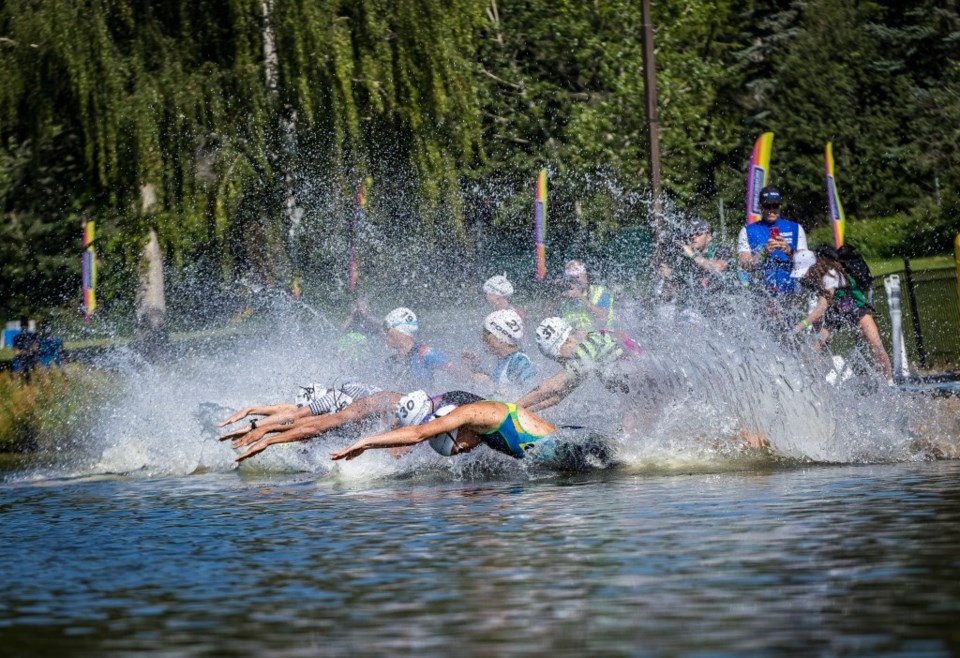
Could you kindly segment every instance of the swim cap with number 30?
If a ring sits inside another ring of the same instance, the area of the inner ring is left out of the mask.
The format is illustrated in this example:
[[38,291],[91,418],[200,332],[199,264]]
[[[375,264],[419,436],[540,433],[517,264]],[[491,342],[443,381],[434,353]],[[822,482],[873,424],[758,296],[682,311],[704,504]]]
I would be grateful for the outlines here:
[[433,411],[433,403],[429,395],[424,390],[417,390],[402,397],[398,403],[396,409],[396,415],[399,422],[402,426],[411,426],[421,424]]

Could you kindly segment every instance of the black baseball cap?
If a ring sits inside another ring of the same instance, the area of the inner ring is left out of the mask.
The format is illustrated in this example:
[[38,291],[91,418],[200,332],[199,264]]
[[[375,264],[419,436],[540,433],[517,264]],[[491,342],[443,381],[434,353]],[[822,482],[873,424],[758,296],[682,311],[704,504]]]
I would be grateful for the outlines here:
[[761,206],[780,205],[782,204],[782,197],[778,188],[774,186],[766,186],[760,191],[759,198],[759,202]]

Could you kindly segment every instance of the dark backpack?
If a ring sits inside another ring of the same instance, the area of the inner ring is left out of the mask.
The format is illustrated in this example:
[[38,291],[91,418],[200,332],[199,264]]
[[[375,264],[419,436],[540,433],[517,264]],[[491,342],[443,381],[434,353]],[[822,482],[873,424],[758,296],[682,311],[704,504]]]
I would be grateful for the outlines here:
[[837,261],[842,265],[852,280],[853,285],[864,294],[868,295],[872,291],[874,279],[866,262],[854,245],[844,244],[838,249],[825,245],[818,247],[816,253],[818,257],[822,255]]

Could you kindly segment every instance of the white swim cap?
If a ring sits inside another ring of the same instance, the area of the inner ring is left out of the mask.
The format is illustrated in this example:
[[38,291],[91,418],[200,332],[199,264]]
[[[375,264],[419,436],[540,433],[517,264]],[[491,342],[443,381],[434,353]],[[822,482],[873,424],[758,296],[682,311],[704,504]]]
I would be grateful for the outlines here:
[[404,334],[411,337],[415,335],[418,329],[418,322],[417,317],[413,311],[405,307],[398,307],[386,315],[384,322],[384,329],[395,329]]
[[516,347],[522,339],[524,330],[522,318],[514,309],[504,309],[495,311],[487,315],[484,321],[484,328],[492,334],[500,341]]
[[572,332],[572,326],[566,321],[559,317],[548,317],[540,323],[536,331],[536,340],[541,353],[550,358],[555,359],[559,357],[561,347]]
[[[456,445],[456,440],[458,431],[457,429],[432,437],[428,441],[429,445],[434,451],[443,456],[452,456]],[[456,409],[457,405],[449,404],[438,408],[434,413],[434,417],[441,417],[446,415]]]
[[300,386],[295,398],[295,403],[297,407],[306,406],[315,399],[329,392],[330,389],[325,388],[320,384],[315,383],[308,386]]
[[512,296],[514,292],[513,286],[505,275],[496,275],[488,279],[483,285],[483,292],[487,294],[493,294],[508,297]]
[[421,424],[427,417],[433,413],[433,403],[429,395],[424,390],[417,390],[402,397],[398,403],[396,409],[396,417],[403,427]]
[[428,441],[429,445],[434,451],[443,456],[452,456],[456,445],[456,441],[457,429],[453,431],[432,437]]

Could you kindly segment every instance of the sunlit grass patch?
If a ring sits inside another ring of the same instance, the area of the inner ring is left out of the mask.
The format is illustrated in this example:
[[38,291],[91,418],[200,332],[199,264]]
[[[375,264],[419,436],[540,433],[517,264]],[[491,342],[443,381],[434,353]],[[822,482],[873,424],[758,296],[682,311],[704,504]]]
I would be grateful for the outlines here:
[[41,368],[34,371],[29,378],[10,372],[0,372],[0,452],[20,452],[54,448],[61,442],[65,441],[89,428],[95,411],[113,391],[110,376],[103,371],[75,364],[68,364],[61,368]]

